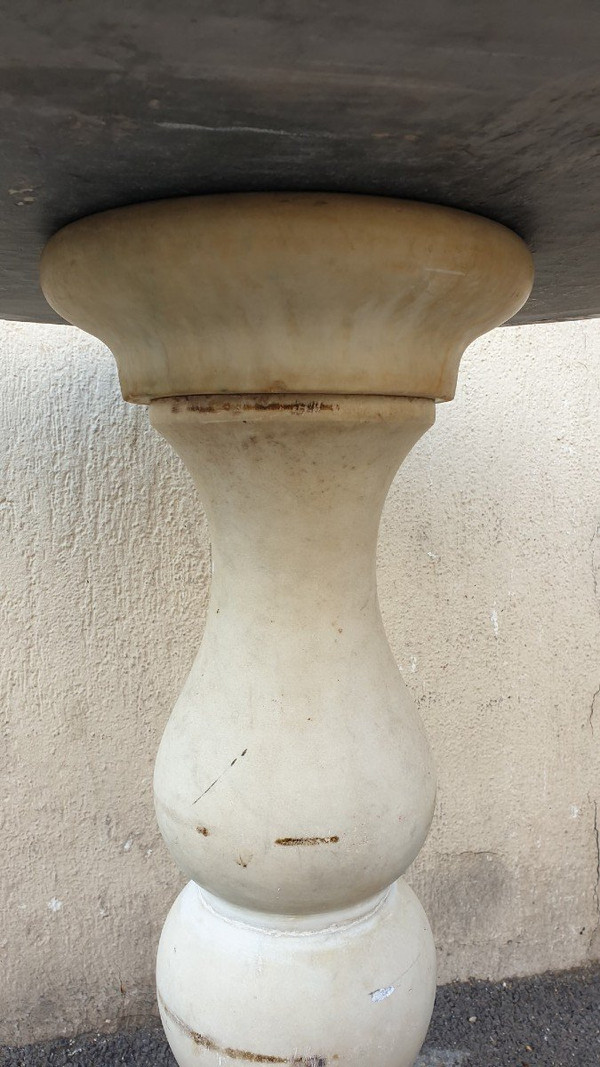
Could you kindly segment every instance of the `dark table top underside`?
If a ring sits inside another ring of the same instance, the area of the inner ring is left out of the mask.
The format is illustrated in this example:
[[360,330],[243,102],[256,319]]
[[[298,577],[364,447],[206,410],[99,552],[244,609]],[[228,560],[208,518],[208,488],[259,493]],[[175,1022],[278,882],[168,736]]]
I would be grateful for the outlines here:
[[600,179],[600,5],[594,0],[411,0],[139,0],[21,0],[2,11],[0,59],[0,317],[51,322],[60,321],[43,300],[37,277],[38,256],[48,236],[70,221],[112,207],[158,198],[227,191],[320,190],[394,196],[444,204],[477,212],[509,225],[528,242],[536,257],[537,281],[530,301],[514,321],[525,323],[600,315],[600,220],[596,202]]

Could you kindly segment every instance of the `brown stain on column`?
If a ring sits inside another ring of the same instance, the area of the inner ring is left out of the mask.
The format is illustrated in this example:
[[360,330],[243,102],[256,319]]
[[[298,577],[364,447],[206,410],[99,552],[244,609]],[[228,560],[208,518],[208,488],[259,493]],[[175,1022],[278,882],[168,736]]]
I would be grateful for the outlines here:
[[[176,395],[160,399],[170,400],[172,414],[179,414],[186,411],[202,414],[208,413],[231,412],[238,414],[255,411],[262,412],[289,412],[293,414],[310,414],[322,412],[339,412],[340,404],[334,401],[321,399],[317,396],[295,397],[294,392],[284,390],[250,394],[233,394],[231,399],[224,399],[222,394]],[[287,392],[290,398],[285,397]]]
[[[190,1027],[171,1009],[167,1006],[160,993],[156,993],[165,1014],[171,1022],[175,1025],[198,1046],[239,1061],[268,1064],[286,1064],[290,1067],[328,1067],[329,1060],[323,1056],[293,1057],[284,1057],[265,1055],[251,1052],[245,1050],[222,1046],[207,1035],[201,1034]],[[332,1059],[338,1059],[337,1054]]]
[[339,835],[333,835],[329,837],[313,837],[297,838],[289,837],[276,839],[275,844],[288,847],[293,846],[312,846],[322,844],[331,844],[339,842]]

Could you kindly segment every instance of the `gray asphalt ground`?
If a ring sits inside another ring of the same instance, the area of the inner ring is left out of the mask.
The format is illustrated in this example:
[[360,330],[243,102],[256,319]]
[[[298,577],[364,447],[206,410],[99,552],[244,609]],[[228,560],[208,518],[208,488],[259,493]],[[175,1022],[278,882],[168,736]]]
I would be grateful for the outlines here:
[[[440,987],[426,1045],[415,1067],[600,1067],[600,967],[493,984],[477,981]],[[4,1067],[176,1067],[160,1029],[154,1028],[110,1035],[95,1034],[20,1048],[0,1049],[0,1064]]]

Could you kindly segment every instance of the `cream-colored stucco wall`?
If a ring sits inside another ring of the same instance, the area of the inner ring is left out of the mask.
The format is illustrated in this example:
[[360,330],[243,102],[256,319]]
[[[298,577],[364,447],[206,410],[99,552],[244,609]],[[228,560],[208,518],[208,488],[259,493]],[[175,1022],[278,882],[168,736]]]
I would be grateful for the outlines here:
[[[0,1041],[11,1043],[143,1021],[154,1010],[153,965],[159,929],[181,882],[157,834],[151,792],[153,759],[164,724],[201,638],[210,570],[206,526],[189,477],[166,443],[148,429],[146,410],[122,403],[112,359],[103,347],[72,328],[0,323],[1,419],[4,461],[0,505],[5,531],[1,558],[3,651],[0,666],[3,746],[2,799]],[[410,876],[432,920],[439,952],[440,981],[476,975],[496,978],[576,965],[600,955],[598,819],[600,710],[600,440],[600,321],[499,330],[471,347],[464,359],[456,401],[438,409],[437,425],[417,446],[393,485],[381,529],[379,575],[382,608],[390,641],[427,726],[437,762],[440,788],[434,829]]]

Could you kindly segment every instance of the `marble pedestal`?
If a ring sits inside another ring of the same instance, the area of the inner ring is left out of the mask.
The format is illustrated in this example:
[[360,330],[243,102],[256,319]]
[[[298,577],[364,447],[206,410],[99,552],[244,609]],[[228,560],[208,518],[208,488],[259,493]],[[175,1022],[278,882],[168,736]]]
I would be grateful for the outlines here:
[[425,840],[434,809],[435,783],[426,737],[385,638],[377,601],[375,553],[380,511],[399,464],[434,420],[435,402],[452,398],[461,354],[469,341],[514,314],[530,293],[531,257],[519,238],[495,223],[451,209],[379,198],[315,194],[257,194],[190,198],[118,209],[74,223],[51,239],[42,260],[42,282],[48,301],[66,318],[104,340],[115,354],[125,399],[149,404],[151,423],[175,447],[193,476],[209,519],[215,568],[204,640],[162,739],[156,766],[155,795],[159,826],[174,859],[191,880],[169,912],[157,954],[158,1008],[179,1067],[215,1067],[237,1061],[315,1067],[410,1067],[425,1037],[435,993],[435,951],[427,918],[402,877]]

